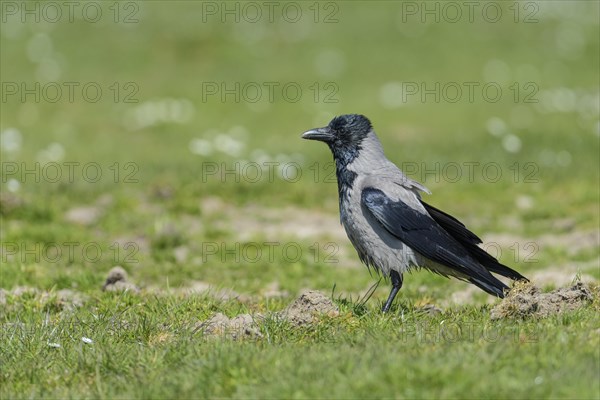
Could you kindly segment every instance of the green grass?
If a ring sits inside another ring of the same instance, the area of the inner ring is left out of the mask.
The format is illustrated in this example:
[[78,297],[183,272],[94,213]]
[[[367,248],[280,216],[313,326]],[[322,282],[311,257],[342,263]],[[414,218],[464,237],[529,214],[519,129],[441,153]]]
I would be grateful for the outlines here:
[[[377,312],[389,289],[383,283],[363,308],[357,299],[379,278],[368,275],[339,226],[337,192],[327,147],[299,139],[304,130],[326,124],[333,115],[358,111],[370,117],[390,159],[432,190],[426,201],[459,217],[481,237],[500,237],[501,260],[528,276],[561,275],[539,285],[549,288],[576,278],[600,279],[597,241],[589,238],[600,226],[598,103],[600,48],[597,2],[540,1],[535,24],[512,21],[515,3],[526,13],[530,3],[500,2],[505,18],[491,25],[476,14],[475,21],[421,23],[418,16],[404,21],[401,2],[336,1],[338,23],[313,23],[309,1],[300,3],[307,18],[299,22],[220,22],[218,17],[203,21],[202,2],[140,2],[136,24],[113,24],[109,2],[102,3],[105,19],[94,25],[78,17],[74,22],[46,23],[10,16],[0,25],[0,80],[5,83],[96,82],[105,93],[99,102],[21,99],[18,95],[1,99],[0,118],[2,174],[0,184],[0,289],[6,290],[6,304],[0,307],[1,398],[315,397],[600,398],[597,303],[571,314],[540,320],[490,322],[486,294],[477,292],[464,305],[451,299],[469,286],[421,271],[407,276],[397,309],[388,317]],[[259,325],[263,338],[244,342],[210,341],[192,332],[195,323],[218,311],[230,315],[281,310],[304,288],[333,292],[342,310],[342,317],[322,320],[317,326],[296,329],[269,319]],[[402,83],[439,83],[498,82],[504,94],[500,100],[420,101],[418,95],[397,107],[388,107],[381,93]],[[202,96],[203,83],[297,83],[304,90],[299,102],[263,98],[256,103]],[[99,291],[109,269],[122,264],[142,293],[118,295]],[[298,164],[303,176],[289,181],[265,169],[256,181],[245,167],[267,161]],[[219,302],[206,295],[183,296],[178,290],[200,282],[239,293],[241,301]],[[475,332],[454,341],[426,336],[450,323]],[[61,289],[71,289],[86,299],[81,307],[69,309],[55,297]],[[513,99],[515,82],[523,93],[527,82],[535,82],[537,104]],[[99,214],[87,224],[73,222],[67,215],[84,206]],[[21,145],[10,151],[5,141],[11,128],[20,131]],[[214,150],[203,155],[191,151],[198,139],[208,141]],[[414,305],[437,304],[445,311],[430,317]],[[95,183],[82,170],[94,162],[103,176]],[[274,285],[290,295],[275,301],[263,295]],[[232,138],[243,144],[238,153],[218,147]],[[500,168],[502,176],[494,180],[483,168],[490,163]],[[519,137],[520,150],[507,151],[508,134]],[[54,183],[48,162],[57,162],[63,175]],[[35,288],[39,294],[14,295],[20,287]],[[123,101],[134,83],[136,104]],[[64,163],[78,163],[72,180]],[[115,101],[110,86],[118,81],[120,97]],[[37,56],[45,52],[49,64],[41,68]],[[283,253],[285,245],[301,251],[298,256]],[[323,101],[335,87],[335,104]],[[461,166],[457,180],[447,166]],[[496,341],[484,335],[487,330],[500,333]],[[82,343],[81,336],[93,338],[94,344]],[[318,102],[310,86],[318,83]],[[178,106],[183,114],[163,111]],[[52,77],[53,61],[60,73]]]
[[[94,295],[85,306],[72,312],[63,310],[56,298],[25,295],[20,298],[9,297],[5,316],[16,322],[2,329],[2,398],[29,397],[157,398],[166,397],[354,398],[407,397],[515,398],[534,397],[596,398],[598,393],[598,304],[568,314],[540,320],[490,322],[488,307],[470,306],[448,310],[432,317],[405,301],[390,315],[382,315],[372,302],[366,308],[355,302],[340,299],[341,315],[335,318],[322,318],[316,325],[298,328],[269,317],[258,324],[262,337],[238,342],[204,337],[193,329],[198,321],[205,319],[217,310],[233,316],[243,312],[266,312],[282,309],[281,301],[242,304],[236,301],[222,303],[205,296],[169,296],[118,294]],[[82,337],[90,338],[94,343],[83,343]]]

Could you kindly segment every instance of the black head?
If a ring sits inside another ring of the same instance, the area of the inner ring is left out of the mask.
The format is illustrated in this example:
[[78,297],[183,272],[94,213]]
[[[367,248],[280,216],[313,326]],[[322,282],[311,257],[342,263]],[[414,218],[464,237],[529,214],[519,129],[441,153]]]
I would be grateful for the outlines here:
[[359,150],[363,139],[368,135],[372,128],[371,122],[365,116],[357,114],[348,114],[335,117],[326,127],[313,129],[306,132],[301,137],[305,139],[318,140],[327,143],[334,153],[334,154],[342,150],[351,151],[355,151]]
[[301,138],[322,141],[328,145],[333,154],[336,166],[336,172],[340,197],[340,203],[352,186],[357,174],[347,168],[360,154],[364,139],[368,136],[372,129],[371,123],[365,116],[356,114],[340,115],[332,119],[326,127],[313,129],[304,133]]

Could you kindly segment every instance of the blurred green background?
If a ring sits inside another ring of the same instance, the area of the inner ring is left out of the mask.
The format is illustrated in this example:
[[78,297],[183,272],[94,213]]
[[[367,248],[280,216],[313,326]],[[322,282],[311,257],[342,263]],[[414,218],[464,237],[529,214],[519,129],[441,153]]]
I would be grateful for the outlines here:
[[[149,2],[82,2],[72,10],[60,5],[61,18],[47,4],[37,3],[37,14],[24,12],[27,2],[2,2],[1,58],[2,102],[2,287],[32,286],[44,289],[70,287],[98,290],[109,268],[121,263],[143,287],[185,286],[196,280],[254,295],[273,282],[294,293],[304,287],[360,292],[374,281],[361,267],[337,222],[337,191],[326,146],[300,140],[300,133],[345,113],[363,113],[371,119],[389,157],[435,193],[427,201],[457,216],[485,237],[503,237],[501,259],[526,273],[579,261],[573,270],[598,278],[599,170],[599,2],[573,1],[475,3],[474,9],[459,2],[370,2],[360,1],[275,3],[272,9],[262,3],[157,1]],[[427,274],[414,274],[406,288],[408,296],[424,284],[443,292],[464,287]],[[303,250],[300,258],[275,253],[277,260],[269,260],[264,242],[295,243]],[[574,253],[570,250],[582,231],[593,240]],[[80,250],[89,242],[102,249],[97,258]],[[503,175],[491,178],[482,167],[490,162]],[[329,242],[334,243],[336,264],[324,258]],[[533,262],[525,258],[529,242],[538,245]],[[236,243],[255,255],[239,259],[226,252],[241,253]],[[78,242],[73,258],[66,255],[65,242]],[[207,244],[217,243],[217,254],[205,256]],[[63,251],[55,258],[51,244],[56,243]],[[98,168],[103,176],[96,182],[89,182]],[[254,165],[266,166],[257,179]],[[56,165],[62,177],[54,182]],[[103,92],[94,102],[96,87]]]
[[[335,115],[360,112],[370,118],[390,159],[434,192],[424,200],[458,217],[485,240],[486,249],[545,289],[568,286],[579,277],[597,295],[599,269],[600,131],[600,7],[598,1],[406,2],[383,1],[287,2],[115,1],[58,2],[1,0],[0,4],[1,158],[0,205],[0,397],[99,398],[598,398],[598,299],[575,311],[543,318],[491,320],[490,306],[500,301],[467,284],[425,272],[407,275],[392,312],[381,315],[380,308],[390,289],[383,282],[367,303],[368,290],[379,278],[362,267],[339,222],[337,189],[328,148],[299,138],[303,131],[326,124]],[[341,315],[298,327],[280,320],[278,313],[306,287],[331,294]],[[262,337],[240,341],[211,340],[197,326],[219,311],[230,317],[252,313]],[[140,291],[101,293],[109,269],[121,264]],[[443,337],[446,328],[459,336]]]

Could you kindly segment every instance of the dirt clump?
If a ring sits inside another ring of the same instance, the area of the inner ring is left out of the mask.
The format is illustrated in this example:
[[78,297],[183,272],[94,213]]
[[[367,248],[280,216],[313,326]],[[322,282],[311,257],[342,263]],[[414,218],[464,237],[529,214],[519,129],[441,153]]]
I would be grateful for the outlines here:
[[194,332],[201,332],[208,337],[222,337],[234,340],[261,338],[262,336],[255,322],[254,317],[248,314],[242,314],[230,319],[230,318],[221,313],[216,313],[209,319],[198,324],[194,330]]
[[321,292],[313,290],[308,290],[301,294],[301,296],[288,306],[285,310],[281,312],[280,316],[294,325],[299,326],[310,324],[314,322],[319,316],[326,315],[330,317],[334,317],[339,315],[339,309],[330,298]]
[[0,215],[8,215],[25,205],[25,201],[21,198],[11,193],[9,193],[2,191],[4,192],[0,192]]
[[134,284],[128,281],[128,276],[126,271],[120,266],[114,266],[109,272],[106,280],[102,288],[103,291],[125,291],[129,290],[135,293],[138,293],[140,289]]
[[[281,321],[286,321],[297,327],[309,325],[317,321],[319,317],[324,315],[332,317],[339,315],[339,310],[329,297],[319,291],[309,290],[301,294],[301,296],[288,306],[285,310],[271,314],[271,316]],[[243,314],[230,318],[221,313],[216,313],[212,317],[205,321],[197,323],[193,332],[199,332],[208,337],[217,337],[235,340],[252,339],[257,339],[263,337],[257,325],[257,321],[265,318],[265,316],[260,314],[251,315],[249,314]]]
[[544,293],[537,287],[531,283],[518,282],[501,302],[491,310],[491,319],[496,320],[506,318],[517,318],[546,317],[563,312],[575,310],[593,301],[594,295],[587,284],[579,282],[570,287],[560,288],[550,292]]
[[47,303],[52,302],[58,309],[63,310],[72,311],[83,306],[88,300],[88,296],[80,292],[69,289],[61,289],[54,293],[50,292],[46,292],[42,294],[41,298]]
[[83,307],[90,297],[83,293],[69,289],[52,290],[48,291],[26,286],[18,286],[10,290],[0,289],[0,315],[4,312],[15,312],[24,308],[27,302],[32,302],[46,311],[53,312],[71,311]]
[[75,207],[68,210],[65,214],[65,219],[69,222],[80,225],[85,226],[90,226],[95,224],[103,214],[99,207],[93,206],[87,206],[85,207]]

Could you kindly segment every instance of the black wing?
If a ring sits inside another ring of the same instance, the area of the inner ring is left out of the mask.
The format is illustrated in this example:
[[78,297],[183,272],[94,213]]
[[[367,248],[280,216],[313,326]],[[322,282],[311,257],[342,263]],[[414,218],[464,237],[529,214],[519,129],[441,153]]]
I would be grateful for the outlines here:
[[361,199],[363,204],[386,230],[410,247],[429,259],[448,267],[468,277],[469,281],[488,293],[502,297],[507,286],[497,279],[475,259],[470,255],[468,250],[445,230],[431,217],[412,208],[408,205],[401,201],[394,201],[387,197],[381,190],[373,188],[365,188],[362,193]]
[[464,247],[468,250],[470,255],[483,265],[487,269],[492,272],[496,273],[514,280],[528,280],[516,271],[498,262],[499,261],[477,245],[483,241],[469,230],[458,220],[452,216],[422,201],[421,202],[426,210],[435,221]]

